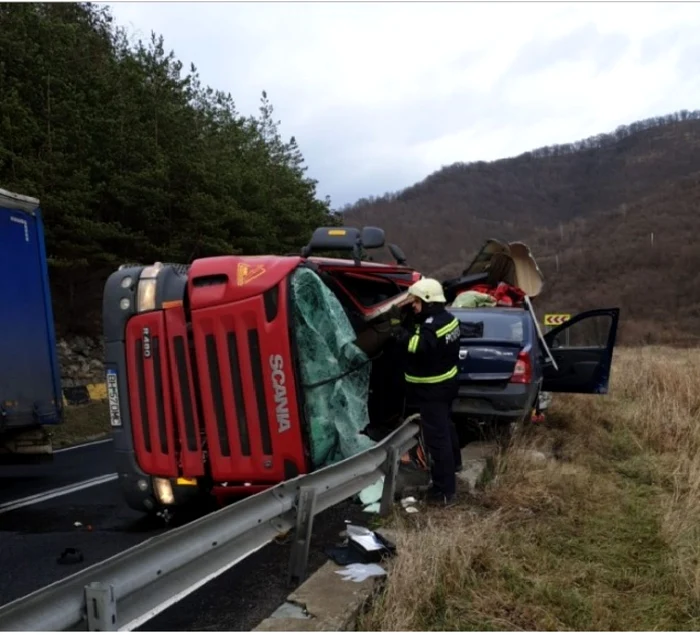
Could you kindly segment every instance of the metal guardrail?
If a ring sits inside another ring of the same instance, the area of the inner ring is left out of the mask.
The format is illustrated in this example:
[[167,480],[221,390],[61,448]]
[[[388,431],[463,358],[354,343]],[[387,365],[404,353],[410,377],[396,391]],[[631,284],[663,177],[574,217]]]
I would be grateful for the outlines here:
[[313,517],[385,477],[380,514],[387,514],[393,503],[400,457],[417,443],[418,426],[408,419],[401,427],[371,449],[315,472],[285,482],[197,520],[158,536],[19,599],[0,607],[0,631],[133,630],[272,541],[278,535],[296,527],[290,562],[290,578],[299,581],[305,578]]

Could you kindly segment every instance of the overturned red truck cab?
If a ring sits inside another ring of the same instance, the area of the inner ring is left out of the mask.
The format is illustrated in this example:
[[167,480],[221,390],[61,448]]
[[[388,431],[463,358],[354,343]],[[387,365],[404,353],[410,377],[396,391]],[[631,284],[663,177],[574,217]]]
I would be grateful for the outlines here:
[[[407,266],[400,248],[388,245],[397,264],[387,265],[360,259],[364,250],[384,247],[384,232],[376,227],[356,228],[319,228],[299,256],[226,256],[198,259],[190,265],[160,264],[148,266],[124,265],[106,281],[103,304],[107,389],[119,479],[126,502],[134,509],[152,512],[213,496],[251,494],[363,449],[362,442],[370,439],[352,426],[389,430],[399,424],[403,406],[403,380],[384,338],[381,360],[362,353],[374,347],[362,339],[382,338],[377,319],[421,275]],[[352,252],[350,259],[312,257],[317,251]]]

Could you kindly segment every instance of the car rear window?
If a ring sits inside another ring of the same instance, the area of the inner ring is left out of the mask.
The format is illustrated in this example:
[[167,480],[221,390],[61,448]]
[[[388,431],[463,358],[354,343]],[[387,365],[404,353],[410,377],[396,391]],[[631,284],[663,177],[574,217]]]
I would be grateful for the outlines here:
[[510,313],[487,310],[464,309],[459,311],[455,311],[455,315],[460,321],[461,334],[463,338],[502,341],[522,343],[524,335],[524,313],[519,311]]

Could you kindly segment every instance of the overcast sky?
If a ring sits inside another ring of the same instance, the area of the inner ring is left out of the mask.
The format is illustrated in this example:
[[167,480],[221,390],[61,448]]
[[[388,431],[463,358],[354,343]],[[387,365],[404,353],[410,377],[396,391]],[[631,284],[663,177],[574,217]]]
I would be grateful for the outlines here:
[[408,187],[443,166],[458,161],[490,160],[512,156],[541,146],[576,141],[646,117],[700,108],[700,5],[693,3],[413,3],[319,3],[111,2],[116,21],[144,39],[154,30],[185,64],[195,63],[205,84],[231,93],[241,113],[255,114],[262,89],[267,91],[285,136],[295,135],[309,166],[309,174],[319,181],[319,196],[331,195],[333,207]]

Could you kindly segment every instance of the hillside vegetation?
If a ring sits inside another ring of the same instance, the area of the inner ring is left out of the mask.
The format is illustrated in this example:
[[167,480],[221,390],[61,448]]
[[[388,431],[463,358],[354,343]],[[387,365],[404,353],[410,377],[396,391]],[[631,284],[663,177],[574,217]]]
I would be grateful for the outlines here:
[[105,279],[121,262],[189,261],[197,257],[230,253],[284,252],[301,247],[316,226],[329,223],[329,202],[316,199],[316,182],[306,177],[304,161],[294,137],[285,142],[280,136],[271,103],[263,91],[258,117],[244,117],[238,113],[231,96],[201,84],[195,67],[186,70],[155,33],[148,42],[133,42],[122,28],[116,27],[107,7],[81,3],[0,3],[0,187],[40,198],[45,220],[55,313],[59,332],[100,333],[101,294]]
[[700,337],[700,252],[693,246],[700,229],[700,112],[682,112],[643,121],[573,144],[544,148],[513,158],[487,163],[457,164],[444,168],[405,191],[359,202],[342,210],[348,225],[374,224],[384,227],[392,240],[404,248],[413,266],[439,277],[448,277],[461,271],[485,238],[518,239],[529,243],[546,277],[546,289],[536,303],[538,311],[568,312],[604,306],[619,306],[622,310],[621,340],[631,343],[699,343]]
[[398,532],[397,551],[384,592],[365,617],[357,630],[408,631],[520,630],[531,631],[696,631],[700,626],[700,555],[698,537],[700,506],[700,430],[696,424],[700,402],[695,379],[700,369],[700,352],[648,347],[619,351],[614,366],[610,396],[557,396],[545,425],[532,427],[497,459],[493,479],[477,496],[464,496],[458,507],[408,516],[397,513],[392,523]]
[[[0,3],[0,187],[40,198],[45,217],[54,307],[59,333],[99,335],[102,287],[107,276],[122,262],[180,261],[228,253],[285,253],[298,250],[318,225],[338,223],[328,200],[319,201],[295,138],[282,140],[271,102],[263,91],[258,116],[241,116],[230,95],[201,84],[196,68],[185,69],[156,33],[148,42],[134,41],[113,20],[108,8],[87,3]],[[380,224],[406,251],[412,264],[424,272],[446,277],[461,271],[485,238],[522,239],[532,246],[548,281],[537,310],[574,311],[606,305],[621,306],[623,342],[696,344],[700,338],[700,253],[691,246],[700,227],[700,112],[681,112],[640,122],[573,144],[539,149],[511,159],[448,166],[402,192],[359,202],[342,210],[348,224]]]

